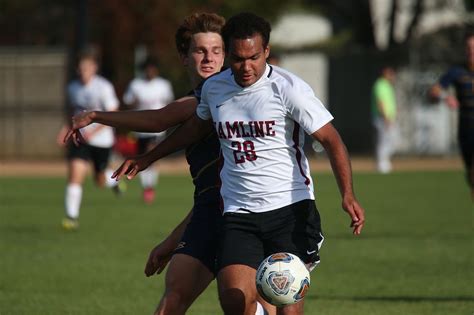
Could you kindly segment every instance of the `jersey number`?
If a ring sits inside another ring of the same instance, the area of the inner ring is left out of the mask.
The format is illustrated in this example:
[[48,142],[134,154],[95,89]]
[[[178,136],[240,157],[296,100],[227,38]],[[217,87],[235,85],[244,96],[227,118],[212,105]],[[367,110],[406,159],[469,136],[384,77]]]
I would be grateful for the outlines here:
[[257,157],[255,150],[254,143],[251,141],[245,141],[242,143],[236,141],[232,141],[231,146],[236,149],[233,151],[234,159],[235,163],[238,164],[243,163],[247,161],[254,161],[258,158]]

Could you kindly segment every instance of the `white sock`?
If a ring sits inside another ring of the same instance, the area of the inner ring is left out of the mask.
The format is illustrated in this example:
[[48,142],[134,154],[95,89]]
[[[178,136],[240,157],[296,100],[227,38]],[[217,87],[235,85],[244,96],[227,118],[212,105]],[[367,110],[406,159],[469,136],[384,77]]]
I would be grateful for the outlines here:
[[158,179],[158,171],[152,166],[148,168],[139,173],[139,175],[142,187],[146,189],[147,188],[153,188],[156,186]]
[[77,219],[79,216],[79,211],[82,198],[82,186],[79,184],[68,184],[66,188],[65,199],[65,206],[66,216],[73,219]]
[[118,181],[112,178],[111,177],[113,173],[113,171],[109,168],[105,170],[105,183],[106,187],[110,188],[115,186],[118,185]]
[[268,314],[260,303],[257,300],[256,304],[257,302],[257,307],[255,315],[264,315]]

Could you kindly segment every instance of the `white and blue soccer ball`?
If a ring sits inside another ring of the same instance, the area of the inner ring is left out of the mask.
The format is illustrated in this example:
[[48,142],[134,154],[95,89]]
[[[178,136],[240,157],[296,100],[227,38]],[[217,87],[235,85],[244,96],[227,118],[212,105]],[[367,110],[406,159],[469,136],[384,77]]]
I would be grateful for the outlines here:
[[257,270],[256,279],[256,284],[259,294],[269,303],[279,307],[296,303],[301,300],[305,296],[310,285],[310,275],[308,270],[300,258],[293,254],[284,252],[273,254],[264,259]]

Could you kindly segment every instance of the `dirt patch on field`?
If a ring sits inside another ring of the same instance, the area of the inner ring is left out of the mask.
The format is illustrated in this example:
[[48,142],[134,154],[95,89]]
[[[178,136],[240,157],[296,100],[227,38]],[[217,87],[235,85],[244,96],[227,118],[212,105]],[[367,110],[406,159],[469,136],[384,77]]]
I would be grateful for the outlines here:
[[[0,176],[65,176],[66,172],[66,164],[62,161],[0,161]],[[408,158],[397,158],[393,160],[394,171],[436,170],[462,170],[463,166],[459,157],[412,157]],[[162,174],[187,174],[189,169],[184,157],[165,158],[157,164]],[[352,157],[352,167],[355,172],[361,171],[366,172],[374,171],[375,165],[373,159],[365,157]],[[329,161],[325,158],[322,157],[310,159],[311,169],[314,171],[331,171]],[[113,166],[118,167],[120,163],[116,162]]]

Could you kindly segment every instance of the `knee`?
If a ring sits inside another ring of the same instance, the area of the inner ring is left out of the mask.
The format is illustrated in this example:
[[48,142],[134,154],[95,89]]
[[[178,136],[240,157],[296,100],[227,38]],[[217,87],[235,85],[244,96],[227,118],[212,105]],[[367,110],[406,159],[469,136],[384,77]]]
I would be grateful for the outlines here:
[[190,304],[184,294],[181,292],[173,290],[174,291],[166,291],[160,302],[157,312],[154,314],[184,314],[188,308],[189,308]]
[[241,290],[233,288],[234,289],[228,289],[224,291],[219,293],[219,298],[221,306],[223,310],[225,315],[238,314],[245,314],[246,302],[245,294]]

